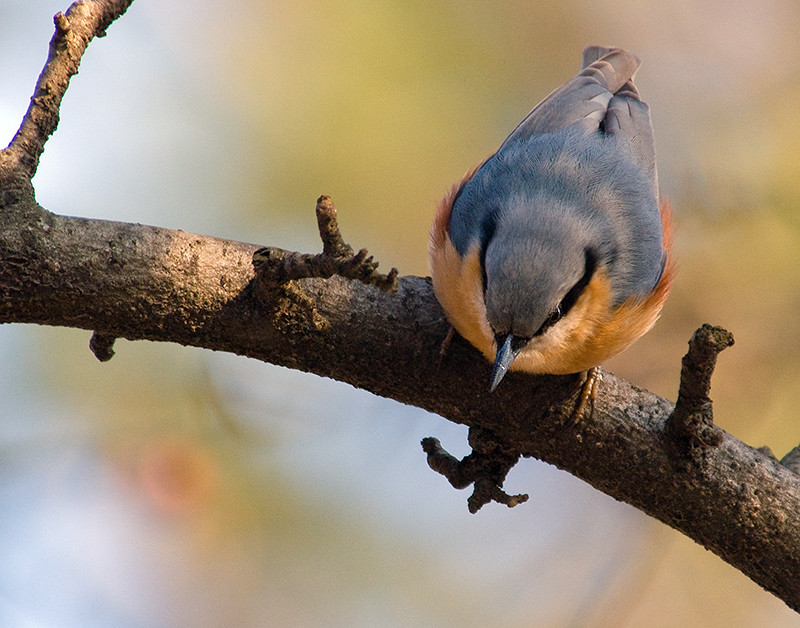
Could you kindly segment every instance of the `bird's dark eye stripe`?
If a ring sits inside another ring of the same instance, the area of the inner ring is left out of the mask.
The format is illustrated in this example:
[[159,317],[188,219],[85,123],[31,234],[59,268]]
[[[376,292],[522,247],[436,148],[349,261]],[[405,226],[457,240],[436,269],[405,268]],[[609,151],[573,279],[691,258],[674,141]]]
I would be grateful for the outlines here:
[[481,224],[481,239],[480,262],[480,266],[482,273],[483,291],[485,295],[487,286],[486,263],[486,256],[488,245],[494,235],[496,229],[497,215],[500,210],[493,210],[486,213]]
[[561,317],[565,316],[574,305],[579,297],[590,281],[596,269],[597,263],[597,259],[595,253],[588,247],[585,251],[585,267],[584,274],[568,292],[562,300],[559,306],[561,310]]
[[583,275],[567,293],[550,316],[545,321],[535,335],[540,335],[566,315],[574,305],[582,292],[590,281],[596,269],[597,263],[597,259],[595,253],[588,247],[585,251],[585,269]]

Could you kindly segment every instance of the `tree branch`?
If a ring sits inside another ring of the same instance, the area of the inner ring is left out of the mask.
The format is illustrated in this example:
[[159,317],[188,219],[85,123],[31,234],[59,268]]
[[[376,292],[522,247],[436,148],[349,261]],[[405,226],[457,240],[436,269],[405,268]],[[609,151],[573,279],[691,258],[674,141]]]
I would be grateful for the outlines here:
[[15,170],[32,178],[35,173],[46,142],[58,125],[60,106],[72,76],[76,74],[82,57],[92,38],[104,36],[109,25],[126,11],[134,0],[85,0],[71,5],[66,14],[58,13],[54,16],[55,32],[50,43],[48,59],[37,81],[35,90],[20,128],[2,156],[12,161]]
[[490,395],[486,388],[491,366],[467,343],[456,336],[440,366],[439,348],[449,329],[427,278],[400,276],[396,294],[384,293],[369,285],[335,276],[272,284],[271,299],[254,296],[251,257],[257,246],[140,225],[57,216],[40,209],[41,219],[28,221],[33,211],[13,211],[0,227],[0,322],[25,322],[100,330],[107,336],[172,342],[234,353],[340,380],[374,393],[435,412],[452,421],[490,432],[496,441],[524,456],[536,457],[571,472],[611,496],[631,504],[679,530],[722,557],[796,609],[800,608],[800,478],[776,461],[720,430],[720,442],[698,461],[681,455],[667,426],[673,405],[606,372],[599,384],[592,417],[564,430],[580,389],[580,377],[509,374],[503,388]]
[[[442,359],[439,349],[449,330],[428,278],[401,276],[393,293],[335,275],[327,279],[300,274],[260,273],[256,282],[252,263],[255,245],[141,225],[66,217],[50,213],[36,204],[30,182],[45,142],[57,123],[59,101],[89,39],[100,34],[130,2],[99,1],[76,3],[58,23],[50,55],[19,133],[0,159],[0,322],[25,322],[96,330],[91,347],[100,360],[111,356],[113,338],[148,339],[225,351],[326,376],[432,412],[470,427],[473,455],[457,462],[432,438],[425,445],[431,464],[459,486],[475,483],[471,509],[491,499],[510,504],[524,497],[507,495],[500,489],[506,473],[519,456],[536,457],[573,473],[609,495],[626,502],[676,528],[725,559],[795,609],[800,611],[800,477],[774,459],[712,426],[714,444],[695,457],[690,448],[676,447],[675,428],[688,425],[671,403],[607,373],[598,382],[591,417],[574,423],[569,418],[581,388],[581,376],[533,376],[511,372],[498,391],[490,395],[486,387],[491,367],[477,351],[457,336]],[[703,409],[714,361],[705,360],[700,379],[682,378],[680,399],[699,400]],[[341,238],[329,237],[321,255],[335,256]],[[300,254],[270,248],[280,260]]]

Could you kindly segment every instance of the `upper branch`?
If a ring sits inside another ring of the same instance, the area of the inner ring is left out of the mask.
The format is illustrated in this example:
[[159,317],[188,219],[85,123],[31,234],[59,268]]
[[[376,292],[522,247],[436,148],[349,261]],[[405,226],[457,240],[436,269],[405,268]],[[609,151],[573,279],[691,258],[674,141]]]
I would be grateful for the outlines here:
[[92,38],[103,36],[109,25],[126,11],[134,0],[82,0],[71,5],[66,14],[58,13],[54,16],[55,32],[50,42],[48,58],[36,84],[34,93],[20,127],[9,145],[3,152],[3,158],[12,160],[11,169],[23,173],[29,180],[35,174],[45,143],[58,126],[60,104],[73,75],[77,73],[81,59]]

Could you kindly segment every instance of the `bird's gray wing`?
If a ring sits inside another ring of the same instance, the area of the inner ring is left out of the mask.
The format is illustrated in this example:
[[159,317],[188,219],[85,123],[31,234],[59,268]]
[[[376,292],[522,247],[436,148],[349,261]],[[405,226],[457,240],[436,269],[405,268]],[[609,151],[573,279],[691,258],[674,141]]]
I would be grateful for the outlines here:
[[628,148],[633,158],[646,174],[652,185],[652,191],[658,198],[658,187],[654,135],[648,105],[642,101],[634,84],[631,79],[618,91],[614,95],[609,102],[603,128],[606,133],[615,137]]
[[583,125],[588,132],[597,131],[605,120],[609,104],[615,94],[629,83],[635,93],[632,78],[641,61],[633,54],[621,49],[610,49],[594,46],[584,50],[582,70],[578,75],[554,91],[533,109],[504,142],[500,149],[513,142],[523,140],[534,134],[555,132],[571,125]]

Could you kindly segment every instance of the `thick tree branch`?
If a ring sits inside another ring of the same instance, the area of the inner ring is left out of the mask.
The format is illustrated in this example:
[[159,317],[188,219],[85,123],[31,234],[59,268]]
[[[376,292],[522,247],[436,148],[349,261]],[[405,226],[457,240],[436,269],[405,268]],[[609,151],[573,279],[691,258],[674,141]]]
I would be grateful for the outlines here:
[[56,216],[40,209],[36,212],[7,210],[7,219],[0,226],[0,322],[26,322],[100,330],[107,336],[165,341],[231,352],[333,378],[439,414],[451,420],[492,433],[495,440],[522,455],[540,458],[572,473],[619,500],[625,501],[678,529],[724,558],[796,609],[800,608],[800,478],[776,461],[720,430],[720,442],[698,461],[689,461],[676,449],[667,424],[673,405],[606,372],[598,386],[592,417],[563,430],[580,389],[581,377],[537,377],[511,372],[501,389],[491,395],[485,390],[491,366],[470,346],[457,336],[440,364],[439,348],[449,329],[427,278],[401,277],[394,295],[336,276],[326,280],[314,278],[274,285],[271,301],[254,298],[251,258],[257,246],[139,225]]
[[[393,293],[341,277],[299,279],[305,274],[261,274],[256,283],[252,261],[255,245],[147,226],[58,216],[36,205],[30,182],[45,142],[57,123],[59,102],[89,40],[103,31],[130,2],[97,1],[77,3],[57,23],[51,54],[19,133],[0,159],[0,322],[25,322],[96,330],[91,348],[100,359],[110,358],[114,337],[154,340],[221,350],[330,377],[436,413],[452,421],[469,426],[474,454],[461,462],[451,458],[433,438],[425,443],[431,464],[457,486],[476,485],[470,508],[492,499],[510,504],[523,498],[502,493],[504,475],[519,456],[534,456],[575,474],[607,494],[631,504],[690,536],[800,611],[800,477],[774,459],[712,426],[715,441],[698,456],[675,444],[675,427],[690,425],[669,402],[607,373],[598,382],[591,417],[573,423],[569,418],[582,385],[581,376],[539,377],[510,372],[499,391],[489,395],[486,384],[492,367],[468,344],[457,336],[442,359],[440,347],[449,329],[427,278],[401,276]],[[681,398],[699,400],[703,413],[711,370],[699,369],[709,377],[682,380]],[[322,255],[335,256],[336,237],[325,242]],[[270,248],[281,260],[297,254]]]

